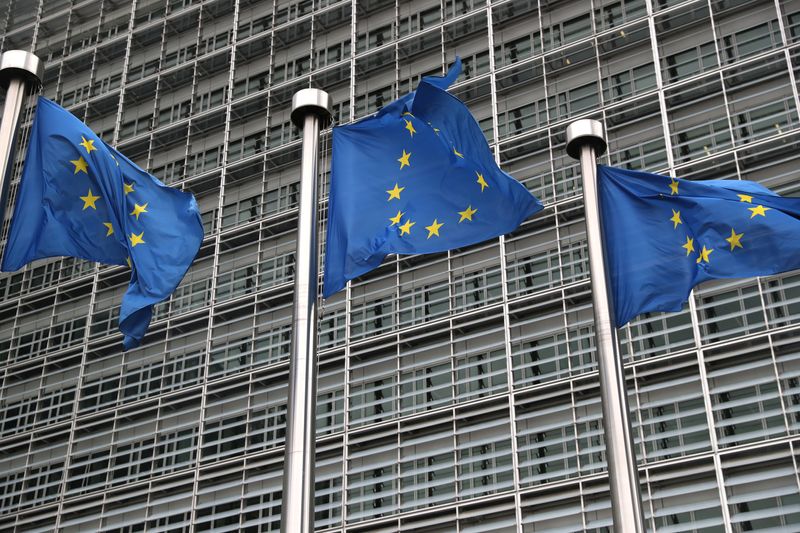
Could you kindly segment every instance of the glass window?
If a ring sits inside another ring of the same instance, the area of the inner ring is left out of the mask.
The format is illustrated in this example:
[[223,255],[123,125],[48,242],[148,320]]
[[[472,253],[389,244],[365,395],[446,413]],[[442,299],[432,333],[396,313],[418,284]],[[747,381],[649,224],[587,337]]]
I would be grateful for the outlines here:
[[508,408],[472,413],[467,411],[456,414],[456,461],[458,481],[458,494],[461,499],[467,499],[499,492],[511,488],[513,484],[512,456],[508,414]]
[[764,317],[760,307],[760,297],[757,285],[753,282],[726,281],[708,285],[696,292],[698,299],[697,307],[700,330],[704,342],[712,342],[742,335],[749,332],[758,331],[765,328]]
[[781,405],[781,400],[772,359],[767,347],[755,345],[719,349],[719,355],[710,353],[707,372],[718,441],[720,447],[730,447],[749,442],[755,442],[786,434],[787,428]]
[[497,333],[487,331],[479,332],[473,332],[460,338],[454,347],[455,355],[455,371],[456,401],[464,401],[479,398],[507,390],[508,386],[508,375],[506,369],[506,352],[502,345],[502,336]]
[[573,415],[571,407],[571,399],[568,393],[553,391],[542,391],[536,395],[536,401],[528,401],[517,406],[516,413],[517,437],[517,448],[520,482],[521,486],[533,486],[571,478],[578,475],[576,429],[573,422]]
[[758,455],[739,454],[723,462],[724,479],[731,522],[736,531],[792,529],[800,520],[800,496],[797,490],[796,472],[788,449],[775,448],[762,450]]
[[450,424],[434,423],[427,422],[423,424],[414,424],[403,429],[400,448],[400,475],[399,494],[401,511],[423,508],[454,500],[455,494],[455,463]]
[[394,438],[386,439],[372,437],[368,439],[362,438],[350,443],[350,454],[347,464],[347,521],[352,522],[393,514],[398,510],[398,484],[397,445]]
[[[696,365],[696,358],[637,366],[635,370],[636,382],[636,398],[630,400],[631,407],[637,406],[638,418],[633,421],[635,439],[644,449],[644,458],[641,449],[636,450],[640,458],[652,462],[709,450],[711,445],[699,371]],[[637,437],[641,434],[642,441]]]
[[350,421],[351,425],[356,426],[377,422],[395,417],[398,413],[396,403],[396,375],[393,362],[387,354],[376,356],[368,357],[363,360],[355,359],[351,364],[351,375],[350,396],[348,400]]

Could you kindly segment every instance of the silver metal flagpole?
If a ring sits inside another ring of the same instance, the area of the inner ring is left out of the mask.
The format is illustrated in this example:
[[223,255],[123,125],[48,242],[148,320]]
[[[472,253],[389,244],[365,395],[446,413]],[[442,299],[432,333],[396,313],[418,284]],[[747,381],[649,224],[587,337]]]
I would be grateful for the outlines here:
[[4,220],[10,180],[16,153],[16,143],[20,120],[22,113],[24,97],[32,86],[40,86],[43,75],[44,65],[36,55],[22,50],[11,50],[3,53],[0,57],[0,82],[6,89],[5,103],[0,124],[0,225]]
[[612,306],[608,291],[608,279],[604,260],[600,220],[596,165],[596,158],[604,153],[607,146],[602,123],[595,120],[585,119],[571,123],[566,129],[567,151],[572,158],[580,160],[583,183],[583,190],[592,290],[602,407],[614,530],[620,533],[645,533],[636,457],[634,450],[622,361],[617,352],[616,330],[613,321]]
[[331,114],[331,100],[326,92],[316,89],[303,89],[293,95],[291,119],[303,133],[301,171],[301,187],[295,268],[292,351],[290,363],[289,390],[281,518],[281,533],[311,533],[314,529],[316,393],[317,387],[317,363],[316,354],[317,320],[316,306],[318,281],[317,212],[317,169],[319,135],[320,129],[329,121]]

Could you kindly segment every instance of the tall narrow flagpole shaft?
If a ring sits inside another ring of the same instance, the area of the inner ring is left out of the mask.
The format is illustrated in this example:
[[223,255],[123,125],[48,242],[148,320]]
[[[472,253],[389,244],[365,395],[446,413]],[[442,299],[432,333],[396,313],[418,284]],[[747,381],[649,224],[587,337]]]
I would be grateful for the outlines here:
[[315,89],[304,89],[294,94],[292,120],[303,133],[302,148],[299,215],[295,261],[293,330],[289,383],[281,521],[281,533],[312,533],[314,529],[315,441],[317,363],[316,354],[317,320],[316,306],[318,279],[317,215],[317,188],[319,131],[330,117],[330,98],[326,92]]
[[39,85],[43,74],[43,65],[37,56],[28,52],[20,50],[5,51],[0,58],[0,83],[6,87],[6,94],[2,117],[0,121],[0,224],[4,221],[10,180],[16,153],[16,143],[24,102],[24,98],[31,87]]
[[596,165],[596,157],[605,152],[606,146],[602,122],[586,119],[571,123],[567,129],[567,150],[570,156],[581,161],[586,226],[592,286],[592,292],[604,431],[614,527],[614,531],[629,533],[645,533],[644,520],[636,458],[632,434],[622,360],[617,353],[616,331],[614,323],[603,250]]

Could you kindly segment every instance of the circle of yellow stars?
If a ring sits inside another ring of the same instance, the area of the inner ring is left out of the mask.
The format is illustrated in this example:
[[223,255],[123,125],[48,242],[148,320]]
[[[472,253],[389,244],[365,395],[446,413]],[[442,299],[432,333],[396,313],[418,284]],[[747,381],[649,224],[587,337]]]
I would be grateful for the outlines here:
[[[90,187],[85,196],[78,196],[83,202],[82,210],[92,209],[97,211],[97,201],[102,199],[101,196],[94,194]],[[89,163],[81,153],[77,159],[69,161],[73,166],[73,176],[81,173],[89,175]],[[77,144],[85,149],[87,158],[94,151],[99,150],[95,145],[95,139],[88,139],[81,134],[81,142]],[[133,209],[130,213],[130,216],[134,216],[138,222],[140,215],[148,212],[148,203],[139,204],[135,202]],[[128,239],[132,248],[142,244],[146,244],[144,237],[144,231],[137,234],[132,232]],[[107,238],[115,234],[114,226],[110,221],[102,223],[106,230],[105,235]],[[134,183],[130,183],[123,180],[123,191],[125,196],[135,191]],[[109,153],[109,154],[118,167],[119,163],[114,155]],[[129,256],[127,262],[130,268],[131,262]]]
[[[695,249],[695,239],[689,235],[686,235],[686,242],[681,246],[685,251],[686,258],[696,251],[698,255],[694,261],[698,264],[704,263],[708,264],[711,260],[711,254],[715,250],[703,244],[700,250]],[[730,227],[730,236],[724,239],[728,244],[731,254],[737,248],[744,249],[742,242],[745,232],[737,233],[735,229]],[[759,216],[766,217],[766,212],[772,209],[761,205],[746,208],[751,212],[750,219]],[[673,223],[673,229],[677,230],[678,226],[683,224],[680,212],[671,208],[672,216],[668,220]],[[670,196],[679,195],[679,186],[680,182],[671,177],[668,185],[670,189]],[[737,194],[740,202],[751,204],[753,203],[753,196],[745,194]]]
[[[390,227],[398,226],[400,236],[410,235],[412,227],[417,224],[408,217],[404,218],[407,213],[398,209],[394,216],[389,217]],[[403,112],[403,128],[409,133],[409,140],[414,140],[414,135],[418,133],[413,122],[414,116],[409,112]],[[401,194],[406,190],[406,186],[400,186],[399,182],[395,180],[394,187],[385,191],[388,195],[387,202],[394,200],[401,200]],[[457,223],[472,222],[478,210],[469,205],[462,211],[458,211],[459,219]],[[430,225],[424,227],[428,232],[427,239],[440,236],[440,229],[446,224],[435,218]],[[412,166],[411,160],[413,153],[403,148],[400,157],[396,160],[399,164],[399,171]],[[476,184],[480,186],[481,192],[490,187],[483,174],[475,170]],[[453,156],[463,159],[464,155],[454,146],[452,146]],[[427,124],[438,137],[440,130],[431,124]]]

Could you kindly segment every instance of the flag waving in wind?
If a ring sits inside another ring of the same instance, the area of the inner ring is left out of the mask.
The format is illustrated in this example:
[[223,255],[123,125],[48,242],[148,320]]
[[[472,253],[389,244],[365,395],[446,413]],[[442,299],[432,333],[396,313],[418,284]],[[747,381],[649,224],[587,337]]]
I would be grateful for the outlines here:
[[613,298],[616,326],[621,327],[640,313],[656,311],[679,311],[694,286],[706,280],[769,275],[800,268],[800,198],[784,198],[754,182],[733,180],[689,181],[653,174],[602,166],[598,166],[598,183],[603,230],[603,242]]
[[439,252],[480,242],[509,232],[542,207],[538,200],[522,185],[498,167],[481,129],[464,104],[445,90],[459,75],[461,64],[458,58],[446,77],[425,77],[415,92],[391,103],[375,115],[349,125],[334,128],[328,227],[324,279],[324,296],[328,297],[344,287],[347,281],[376,268],[388,253],[415,254]]
[[2,265],[2,271],[13,271],[36,259],[59,256],[70,256],[109,264],[129,266],[132,270],[130,285],[122,300],[119,321],[126,350],[138,346],[148,327],[152,314],[152,305],[166,298],[175,290],[197,254],[203,238],[203,229],[197,205],[192,195],[165,186],[101,140],[83,123],[66,110],[40,96]]

